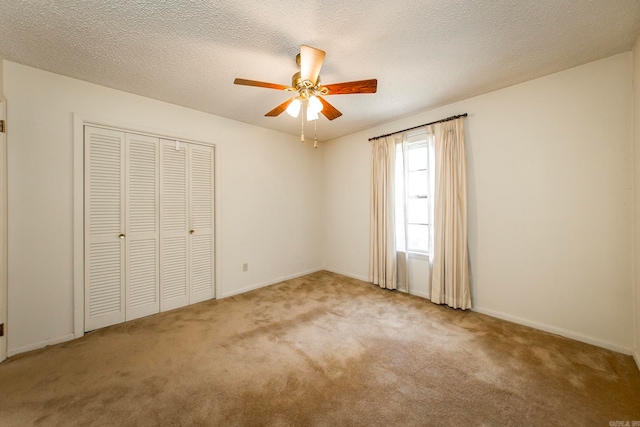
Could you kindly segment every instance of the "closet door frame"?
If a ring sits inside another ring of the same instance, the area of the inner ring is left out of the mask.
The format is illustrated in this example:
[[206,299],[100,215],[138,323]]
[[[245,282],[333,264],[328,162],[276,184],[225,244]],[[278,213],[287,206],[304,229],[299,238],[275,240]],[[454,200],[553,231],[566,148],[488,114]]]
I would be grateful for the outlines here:
[[[8,346],[7,346],[9,330],[8,325],[8,287],[7,264],[8,260],[7,255],[7,232],[8,228],[7,215],[7,144],[8,138],[6,132],[0,133],[0,324],[4,324],[4,334],[0,339],[0,363],[8,357]],[[0,120],[7,120],[7,102],[5,97],[0,94]]]
[[74,309],[73,334],[75,338],[83,337],[85,326],[85,258],[84,181],[84,129],[85,125],[153,137],[177,140],[193,144],[213,147],[214,163],[213,177],[214,181],[213,195],[214,213],[214,293],[213,298],[223,294],[221,282],[221,264],[219,255],[220,241],[220,189],[218,168],[220,156],[218,148],[214,142],[205,140],[196,140],[180,131],[170,131],[153,127],[132,125],[127,122],[97,117],[79,113],[73,113],[73,195],[73,305]]

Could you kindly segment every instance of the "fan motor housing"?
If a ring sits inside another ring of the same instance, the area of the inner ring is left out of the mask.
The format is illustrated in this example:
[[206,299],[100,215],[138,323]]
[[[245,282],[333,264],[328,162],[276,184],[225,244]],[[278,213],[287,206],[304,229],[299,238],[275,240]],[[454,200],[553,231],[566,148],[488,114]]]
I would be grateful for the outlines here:
[[315,84],[308,80],[303,80],[301,77],[301,72],[296,72],[292,77],[292,82],[291,87],[298,91],[302,94],[302,92],[307,91],[316,92],[321,84],[321,80],[319,75]]

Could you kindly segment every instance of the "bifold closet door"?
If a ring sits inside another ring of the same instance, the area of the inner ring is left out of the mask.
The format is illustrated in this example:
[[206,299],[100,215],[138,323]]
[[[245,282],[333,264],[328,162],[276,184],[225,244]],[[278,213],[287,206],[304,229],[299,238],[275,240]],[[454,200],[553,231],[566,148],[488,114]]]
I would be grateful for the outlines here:
[[161,150],[160,154],[161,174],[160,187],[161,195],[160,222],[161,226],[160,235],[161,258],[160,265],[160,310],[164,311],[183,306],[189,305],[189,275],[188,242],[189,238],[188,203],[188,161],[187,144],[162,139],[160,144]]
[[158,217],[159,199],[159,142],[158,138],[87,126],[85,130],[85,330],[92,330],[159,312],[159,274],[158,269],[159,247],[159,221]]
[[159,138],[126,133],[125,209],[126,217],[125,223],[126,267],[125,283],[126,295],[126,321],[159,312],[159,146]]
[[161,228],[160,287],[161,301],[160,310],[164,311],[209,299],[214,298],[214,219],[213,215],[214,165],[214,152],[212,147],[161,139],[161,203],[160,216]]
[[190,250],[191,270],[190,280],[191,284],[190,291],[190,303],[203,301],[214,297],[214,170],[214,147],[191,144],[189,148],[190,192],[189,204],[190,208]]
[[124,197],[125,187],[125,133],[121,132],[97,128],[85,127],[85,330],[87,331],[125,321],[125,227],[124,223],[125,213]]
[[115,130],[85,126],[85,331],[214,298],[214,147],[172,141]]

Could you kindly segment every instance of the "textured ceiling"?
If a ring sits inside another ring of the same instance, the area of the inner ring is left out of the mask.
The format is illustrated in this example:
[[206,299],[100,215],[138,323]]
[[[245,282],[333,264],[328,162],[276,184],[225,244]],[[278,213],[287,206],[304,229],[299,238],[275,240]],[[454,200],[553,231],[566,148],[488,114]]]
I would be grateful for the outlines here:
[[265,113],[288,98],[287,92],[233,85],[234,77],[239,77],[289,85],[296,68],[295,57],[302,43],[327,51],[321,74],[324,84],[373,78],[378,78],[377,94],[328,96],[328,100],[344,114],[330,123],[322,116],[318,125],[318,139],[327,140],[398,118],[555,72],[631,49],[640,28],[640,0],[392,0],[305,0],[219,1],[102,0],[9,0],[0,6],[0,58],[252,124],[298,135],[300,122],[284,114],[276,118],[263,117]]

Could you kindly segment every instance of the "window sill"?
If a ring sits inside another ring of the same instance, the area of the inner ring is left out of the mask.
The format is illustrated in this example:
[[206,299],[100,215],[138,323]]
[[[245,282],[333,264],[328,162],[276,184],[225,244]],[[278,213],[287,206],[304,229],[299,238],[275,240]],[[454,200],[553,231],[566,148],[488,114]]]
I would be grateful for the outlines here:
[[428,253],[418,252],[413,252],[409,251],[408,254],[408,258],[413,259],[425,260],[429,261],[430,258]]

